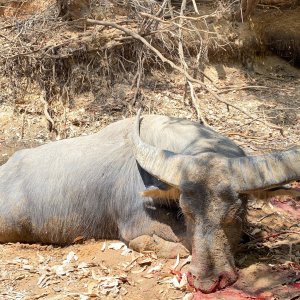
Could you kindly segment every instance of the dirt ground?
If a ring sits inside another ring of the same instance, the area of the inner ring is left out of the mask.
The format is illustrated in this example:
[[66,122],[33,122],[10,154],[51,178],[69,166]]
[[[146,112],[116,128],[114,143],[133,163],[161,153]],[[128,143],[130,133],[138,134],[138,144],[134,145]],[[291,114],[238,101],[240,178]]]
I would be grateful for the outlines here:
[[[249,202],[248,219],[249,224],[245,229],[246,238],[240,245],[236,260],[240,276],[234,286],[210,295],[195,293],[185,285],[185,277],[179,276],[180,267],[185,263],[185,259],[175,260],[158,259],[154,253],[139,254],[131,251],[117,241],[80,241],[68,247],[59,247],[43,245],[11,244],[0,245],[0,299],[7,299],[202,299],[300,299],[300,204],[295,199],[283,198],[274,198],[268,203],[255,201]],[[300,103],[300,71],[292,67],[286,62],[275,57],[267,57],[255,62],[253,72],[247,72],[235,63],[211,65],[204,71],[221,87],[220,92],[228,101],[258,116],[256,121],[251,120],[240,112],[221,103],[217,103],[203,92],[201,100],[207,121],[216,130],[230,137],[251,154],[283,149],[299,143],[300,117],[298,110]],[[51,140],[42,111],[32,96],[29,102],[17,104],[3,103],[0,107],[0,159],[3,163],[17,149],[47,143]],[[65,123],[60,138],[82,135],[96,132],[107,124],[123,117],[133,115],[134,111],[117,110],[112,113],[106,110],[88,94],[77,98],[74,106],[65,112]],[[168,77],[163,74],[158,74],[164,83],[156,82],[155,89],[151,85],[155,80],[155,73],[147,86],[143,87],[145,113],[159,113],[195,119],[195,112],[192,107],[182,102],[183,81],[174,74]],[[268,127],[258,120],[263,117],[283,128],[282,132]],[[125,97],[132,93],[129,87],[119,86]],[[117,96],[106,101],[112,101],[116,106]]]

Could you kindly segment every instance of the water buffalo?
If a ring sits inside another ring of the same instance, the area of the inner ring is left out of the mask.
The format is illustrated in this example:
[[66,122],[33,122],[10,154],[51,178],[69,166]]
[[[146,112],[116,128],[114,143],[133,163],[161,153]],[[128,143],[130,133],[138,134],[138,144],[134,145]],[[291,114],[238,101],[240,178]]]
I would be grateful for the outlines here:
[[233,256],[234,245],[238,243],[249,194],[261,192],[298,178],[300,174],[299,158],[300,152],[298,148],[275,154],[248,157],[233,141],[197,123],[188,120],[155,115],[144,116],[141,120],[139,113],[136,119],[125,119],[109,125],[97,134],[54,142],[32,149],[17,151],[0,169],[0,242],[35,242],[61,244],[71,243],[78,236],[89,238],[119,238],[135,249],[141,250],[141,240],[146,241],[145,236],[154,239],[158,250],[165,255],[164,248],[167,242],[170,256],[187,248],[193,253],[190,268],[195,286],[204,292],[211,292],[231,284],[237,279]]

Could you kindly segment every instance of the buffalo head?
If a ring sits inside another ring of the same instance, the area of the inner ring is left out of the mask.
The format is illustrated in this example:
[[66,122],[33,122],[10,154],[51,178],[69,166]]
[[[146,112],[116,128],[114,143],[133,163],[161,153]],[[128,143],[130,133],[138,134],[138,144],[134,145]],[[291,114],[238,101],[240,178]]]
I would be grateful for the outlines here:
[[[296,149],[279,153],[261,156],[229,158],[223,155],[215,153],[205,153],[195,156],[180,154],[157,148],[142,141],[139,134],[140,114],[139,111],[132,137],[134,155],[140,166],[153,176],[170,186],[170,190],[178,190],[180,207],[184,215],[192,253],[192,259],[190,270],[194,286],[204,292],[208,293],[227,286],[235,282],[237,278],[233,255],[235,246],[239,241],[239,236],[247,202],[247,194],[277,186],[296,178],[298,169],[300,150]],[[151,197],[151,191],[144,194]]]

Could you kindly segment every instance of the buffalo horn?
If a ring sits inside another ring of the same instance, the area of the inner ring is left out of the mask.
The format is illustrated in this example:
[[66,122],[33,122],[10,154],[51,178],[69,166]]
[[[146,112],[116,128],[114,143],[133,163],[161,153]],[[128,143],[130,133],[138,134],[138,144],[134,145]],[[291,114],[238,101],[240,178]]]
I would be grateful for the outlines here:
[[144,143],[140,137],[140,122],[141,108],[138,112],[135,123],[135,127],[132,134],[133,150],[135,158],[141,167],[149,173],[160,180],[172,186],[178,187],[180,185],[182,178],[182,171],[185,165],[192,162],[193,158],[190,156],[185,155],[177,154],[171,151],[160,149],[148,144]]
[[296,180],[300,179],[300,147],[295,147],[292,149],[281,152],[264,155],[254,156],[249,156],[229,159],[228,164],[229,170],[231,174],[234,188],[237,192],[244,193],[262,189],[269,189]]

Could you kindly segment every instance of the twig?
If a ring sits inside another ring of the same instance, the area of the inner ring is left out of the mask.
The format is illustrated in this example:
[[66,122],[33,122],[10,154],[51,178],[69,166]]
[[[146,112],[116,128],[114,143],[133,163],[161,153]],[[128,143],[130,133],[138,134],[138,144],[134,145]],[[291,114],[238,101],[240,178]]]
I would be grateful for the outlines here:
[[52,132],[52,131],[56,132],[54,125],[54,121],[51,117],[48,110],[49,110],[49,105],[47,101],[45,100],[45,96],[44,94],[46,93],[42,93],[42,95],[40,97],[41,102],[44,104],[44,109],[43,111],[46,118],[49,124],[49,131]]
[[199,13],[196,2],[195,0],[192,0],[193,6],[195,11],[199,16]]
[[209,125],[206,121],[200,109],[198,104],[199,102],[199,100],[194,90],[194,88],[191,82],[189,81],[187,81],[190,88],[191,94],[192,102],[195,108],[197,113],[197,117],[205,126],[209,126]]
[[[155,15],[154,18],[150,18],[152,19],[148,22],[149,23],[145,25],[145,30],[144,28],[143,32],[147,32],[148,30],[151,26],[154,20],[156,20],[157,21],[162,19],[158,18],[164,10],[169,0],[164,0],[160,8]],[[157,22],[155,26],[155,31],[157,28],[157,26],[159,22]],[[142,28],[144,27],[142,23]],[[146,17],[149,18],[149,16]]]
[[270,234],[267,236],[258,238],[251,241],[245,244],[248,244],[246,245],[257,243],[255,242],[260,242],[260,241],[262,242],[267,241],[271,238],[275,238],[281,235],[286,234],[299,234],[300,236],[300,232],[298,231],[283,231],[281,232]]
[[[135,32],[127,28],[121,26],[113,22],[101,21],[91,19],[87,19],[87,23],[98,25],[107,26],[115,28],[120,30],[140,41],[145,45],[160,58],[162,62],[166,63],[174,69],[181,73],[191,82],[199,84],[202,87],[216,99],[220,102],[232,107],[241,112],[247,116],[251,119],[256,119],[256,117],[250,114],[244,110],[229,102],[221,98],[217,93],[210,89],[201,81],[196,79],[191,76],[183,69],[170,60],[166,58],[163,54],[154,47],[145,39]],[[257,120],[262,123],[271,128],[280,130],[281,134],[283,130],[282,127],[275,125],[263,120]]]
[[[182,67],[186,73],[188,69],[188,67],[184,57],[184,53],[183,49],[182,40],[183,39],[182,32],[183,19],[179,19],[178,36],[178,52]],[[183,97],[183,102],[185,102],[185,98],[187,94],[188,81],[186,77],[185,80],[185,85]],[[186,8],[186,0],[183,0],[181,5],[180,16],[183,16],[185,8]],[[198,118],[199,120],[199,116],[198,114]],[[192,89],[191,92],[192,94]],[[193,96],[192,97],[193,99]],[[197,108],[196,109],[197,111]]]
[[270,138],[270,135],[266,135],[258,137],[250,136],[242,133],[236,132],[226,132],[225,134],[228,136],[236,135],[249,139],[260,140],[264,140],[264,141],[269,138]]
[[21,135],[21,139],[22,141],[24,137],[25,127],[25,121],[27,112],[28,106],[27,106],[24,111],[24,112],[22,116],[22,120]]
[[221,94],[226,93],[232,91],[242,90],[247,89],[269,89],[269,87],[265,86],[239,86],[241,87],[226,88],[220,91],[218,91],[218,94]]
[[[206,19],[208,17],[212,17],[216,15],[217,14],[213,13],[210,15],[204,15],[196,17],[182,16],[177,16],[173,18],[169,19],[169,22],[173,22],[174,21],[178,19],[182,19],[194,21],[198,21],[204,19]],[[142,16],[146,16],[150,18],[154,18],[159,21],[162,22],[168,22],[168,21],[163,20],[152,15],[144,12],[140,12],[141,17]],[[216,34],[215,31],[214,33]]]
[[[191,87],[190,88],[190,92],[193,106],[195,107],[197,114],[197,119],[203,123],[204,125],[208,126],[208,124],[205,119],[199,107],[199,102],[200,102],[195,92],[193,84],[186,77],[186,81],[185,86],[183,101],[184,102],[186,94],[187,94],[187,86]],[[179,20],[178,33],[179,37],[178,46],[178,51],[182,67],[186,75],[187,73],[188,75],[188,66],[185,60],[182,41],[183,40],[182,29],[183,24],[184,20],[185,19],[181,18]],[[181,5],[180,16],[184,16],[184,11],[186,8],[186,0],[183,0]]]
[[135,75],[136,81],[136,90],[133,98],[131,102],[130,103],[132,107],[135,103],[139,94],[140,88],[140,84],[142,76],[143,70],[143,65],[145,58],[144,56],[142,59],[142,51],[141,51],[139,56],[137,72],[136,77]]
[[273,212],[273,213],[268,214],[264,216],[257,220],[257,223],[259,223],[263,220],[269,217],[277,214],[277,212]]
[[[186,20],[191,20],[198,21],[201,19],[206,19],[203,17],[195,18],[183,16],[178,16],[171,19],[167,21],[160,18],[147,13],[141,12],[140,15],[146,17],[151,18],[160,22],[164,24],[170,25],[174,25],[178,27],[180,27],[179,23],[173,22],[179,19]],[[213,35],[217,35],[217,33],[213,31],[202,30],[202,29],[197,28],[197,31],[202,32],[208,33]],[[187,28],[183,28],[186,30],[194,31]]]

